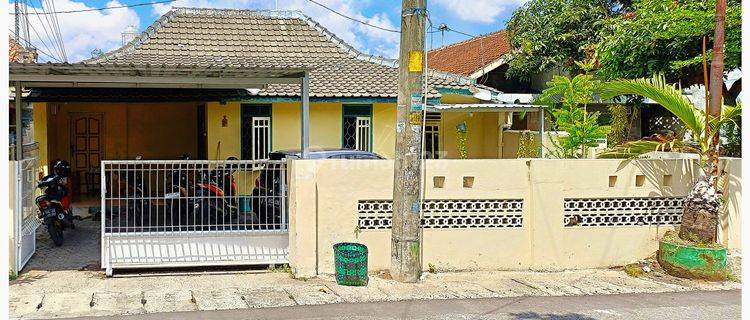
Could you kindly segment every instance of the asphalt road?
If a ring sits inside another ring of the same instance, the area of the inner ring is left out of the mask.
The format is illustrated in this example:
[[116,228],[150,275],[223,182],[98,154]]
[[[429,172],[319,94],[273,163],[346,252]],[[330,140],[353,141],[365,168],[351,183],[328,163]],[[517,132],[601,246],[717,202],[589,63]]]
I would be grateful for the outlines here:
[[[554,320],[584,319],[740,319],[741,303],[741,290],[731,291],[699,291],[670,293],[548,297],[531,297],[449,300],[432,300],[346,304],[337,304],[275,308],[148,314],[123,317],[110,317],[110,319],[144,320],[159,319],[191,320],[204,319],[348,319],[537,319]],[[104,319],[102,318],[77,318],[81,319]]]

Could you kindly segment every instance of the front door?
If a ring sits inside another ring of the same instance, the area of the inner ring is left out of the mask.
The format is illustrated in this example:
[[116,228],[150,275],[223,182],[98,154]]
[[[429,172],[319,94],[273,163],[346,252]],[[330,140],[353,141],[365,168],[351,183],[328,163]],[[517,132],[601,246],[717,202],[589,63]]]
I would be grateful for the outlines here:
[[103,115],[100,113],[73,113],[71,119],[71,159],[72,173],[74,181],[75,193],[81,193],[90,195],[94,195],[98,194],[100,183],[100,174],[99,170],[103,152],[101,137],[104,129]]

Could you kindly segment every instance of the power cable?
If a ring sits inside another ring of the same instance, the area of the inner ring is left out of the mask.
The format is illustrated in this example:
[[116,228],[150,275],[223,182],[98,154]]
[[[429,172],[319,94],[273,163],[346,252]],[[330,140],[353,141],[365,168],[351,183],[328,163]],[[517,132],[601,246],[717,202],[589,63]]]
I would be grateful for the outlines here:
[[[62,62],[57,58],[50,54],[40,48],[34,48],[37,50],[41,53],[50,58],[58,62]],[[26,45],[30,47],[33,47],[33,45],[27,40],[19,38],[17,34],[11,29],[9,29],[10,33],[14,35],[16,39],[26,42]]]
[[[42,16],[37,14],[36,16],[46,36],[46,39],[50,39],[52,46],[47,46],[43,39],[37,31],[33,26],[33,24],[30,24],[31,29],[32,29],[39,39],[45,46],[49,50],[56,53],[58,57],[62,58],[62,54],[57,48],[56,44],[57,42],[55,37],[51,33],[48,29],[44,21],[47,19],[43,20]],[[39,12],[36,7],[32,5],[31,7],[34,12],[37,13]],[[43,6],[40,0],[40,7],[44,10]],[[62,59],[56,59],[59,61]],[[30,43],[30,38],[29,41]]]
[[67,53],[65,49],[63,38],[60,30],[60,26],[58,17],[56,12],[55,1],[53,0],[49,0],[50,5],[51,3],[51,8],[53,12],[52,17],[53,17],[55,29],[60,43],[60,47],[62,51],[63,58],[64,59],[62,60],[67,62]]
[[365,25],[381,30],[389,32],[397,33],[401,33],[400,32],[399,30],[390,29],[374,25],[364,21],[348,16],[314,0],[308,0],[308,1],[324,8],[340,16],[345,18],[359,23]]
[[60,14],[75,13],[95,11],[100,11],[112,9],[127,8],[135,7],[152,5],[157,4],[170,3],[178,0],[163,0],[161,1],[156,1],[145,3],[141,3],[126,5],[115,6],[95,8],[75,10],[57,11],[49,12],[35,13],[33,14],[39,15]]

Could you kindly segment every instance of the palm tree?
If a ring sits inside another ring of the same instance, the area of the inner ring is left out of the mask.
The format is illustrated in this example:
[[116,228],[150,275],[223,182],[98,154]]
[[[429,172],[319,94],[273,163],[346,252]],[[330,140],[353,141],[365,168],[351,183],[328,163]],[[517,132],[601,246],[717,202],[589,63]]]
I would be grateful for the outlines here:
[[702,175],[685,200],[682,223],[679,234],[680,238],[688,240],[698,240],[702,242],[714,242],[718,223],[719,203],[719,194],[716,189],[717,171],[713,170],[712,151],[716,146],[713,138],[718,134],[721,126],[734,121],[741,115],[741,105],[733,106],[723,106],[720,117],[708,115],[686,98],[676,86],[667,83],[662,75],[658,75],[650,79],[620,80],[609,82],[602,87],[602,99],[609,99],[622,95],[639,95],[650,99],[658,103],[678,118],[689,131],[692,137],[687,141],[672,135],[659,135],[636,141],[626,143],[600,154],[599,157],[612,158],[634,157],[652,151],[676,151],[697,153],[699,156]]

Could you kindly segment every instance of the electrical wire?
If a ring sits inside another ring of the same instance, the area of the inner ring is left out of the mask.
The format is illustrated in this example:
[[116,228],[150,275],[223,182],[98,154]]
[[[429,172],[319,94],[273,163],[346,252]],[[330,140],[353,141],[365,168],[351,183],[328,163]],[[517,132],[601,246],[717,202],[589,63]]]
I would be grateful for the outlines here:
[[396,33],[400,33],[400,30],[396,30],[382,27],[374,25],[364,21],[348,16],[314,0],[308,0],[308,1],[324,8],[340,16],[345,18],[359,23],[365,25],[384,31]]
[[127,8],[152,5],[157,4],[172,3],[178,0],[163,0],[161,1],[156,1],[144,3],[139,3],[127,5],[114,6],[95,8],[83,9],[77,10],[55,11],[49,12],[35,13],[33,14],[40,15],[63,14],[71,13],[75,13],[95,11],[100,11],[112,9]]
[[[40,48],[34,48],[37,50],[41,53],[50,58],[58,62],[62,62],[57,58],[50,54]],[[16,39],[26,42],[26,45],[29,46],[33,47],[33,45],[28,41],[24,39],[19,38],[17,34],[11,29],[9,29],[10,33],[15,36]]]
[[[32,5],[31,7],[34,12],[38,14],[36,15],[47,39],[51,41],[51,46],[47,46],[44,40],[33,26],[33,24],[30,24],[31,29],[32,29],[39,39],[39,41],[43,43],[47,49],[53,52],[60,58],[62,58],[62,52],[58,49],[59,45],[55,36],[53,36],[45,23],[46,20],[49,24],[49,20],[40,15],[38,15],[39,11],[37,10],[36,6]],[[41,0],[38,1],[42,10],[45,10]],[[58,59],[56,60],[60,61],[63,59]]]
[[59,19],[58,18],[57,14],[54,0],[49,0],[53,14],[52,15],[56,32],[60,43],[60,48],[62,52],[63,61],[67,61],[67,54],[65,48],[64,43],[60,29]]

